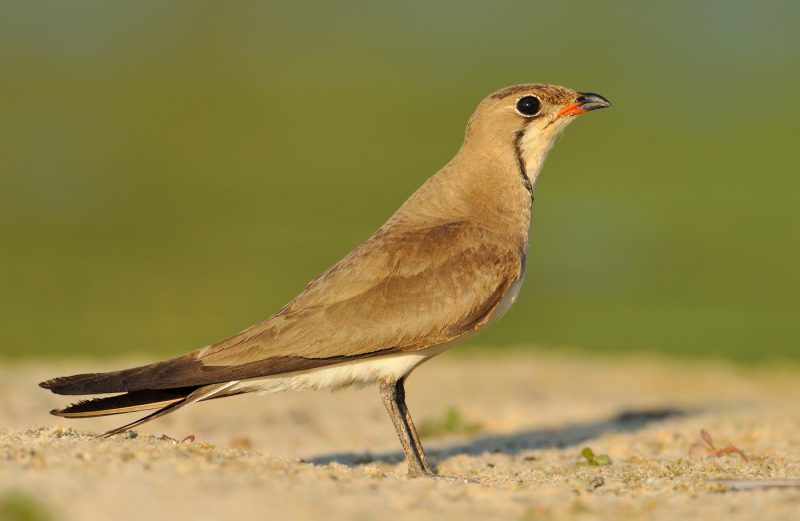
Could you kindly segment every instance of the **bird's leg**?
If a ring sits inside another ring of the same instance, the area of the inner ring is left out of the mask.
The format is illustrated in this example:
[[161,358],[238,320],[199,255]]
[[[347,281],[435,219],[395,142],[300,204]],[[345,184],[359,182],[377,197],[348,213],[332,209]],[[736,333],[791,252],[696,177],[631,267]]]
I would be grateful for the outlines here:
[[428,461],[419,437],[405,401],[405,390],[404,388],[405,378],[400,378],[395,385],[396,387],[397,399],[410,434],[426,475],[436,475]]
[[408,473],[410,477],[430,476],[434,475],[427,462],[415,431],[410,421],[410,416],[405,405],[403,380],[383,379],[379,385],[382,399],[396,430],[408,464]]

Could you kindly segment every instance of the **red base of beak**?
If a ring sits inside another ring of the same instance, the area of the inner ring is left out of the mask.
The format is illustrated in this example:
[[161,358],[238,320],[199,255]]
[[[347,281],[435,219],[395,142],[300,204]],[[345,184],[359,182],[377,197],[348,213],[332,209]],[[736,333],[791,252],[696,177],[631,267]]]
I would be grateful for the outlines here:
[[589,111],[580,107],[584,104],[581,102],[576,102],[569,105],[564,108],[558,112],[558,116],[571,116],[578,115]]

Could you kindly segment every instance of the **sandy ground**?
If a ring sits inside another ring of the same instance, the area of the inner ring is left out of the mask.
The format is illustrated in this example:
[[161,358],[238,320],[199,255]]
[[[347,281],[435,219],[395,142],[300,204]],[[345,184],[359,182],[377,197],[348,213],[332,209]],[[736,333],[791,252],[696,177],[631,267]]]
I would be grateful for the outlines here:
[[[75,370],[120,368],[118,363],[23,364],[0,368],[4,391],[0,397],[0,510],[1,520],[188,519],[417,519],[638,519],[657,520],[800,519],[800,481],[800,464],[800,367],[776,365],[751,369],[710,362],[684,362],[649,359],[610,360],[579,355],[513,355],[492,358],[448,353],[420,368],[408,381],[409,406],[418,423],[430,427],[454,406],[463,421],[424,441],[440,473],[457,479],[407,479],[398,442],[375,389],[237,397],[196,405],[137,430],[137,435],[99,441],[91,435],[119,424],[129,416],[86,420],[63,420],[46,415],[48,410],[67,401],[35,387],[39,380]],[[712,435],[717,449],[734,444],[747,455],[712,455],[693,447],[703,427]],[[582,448],[610,456],[611,465],[579,466]],[[776,487],[750,489],[746,479]],[[177,440],[194,434],[194,441],[179,442],[159,438],[165,434]]]

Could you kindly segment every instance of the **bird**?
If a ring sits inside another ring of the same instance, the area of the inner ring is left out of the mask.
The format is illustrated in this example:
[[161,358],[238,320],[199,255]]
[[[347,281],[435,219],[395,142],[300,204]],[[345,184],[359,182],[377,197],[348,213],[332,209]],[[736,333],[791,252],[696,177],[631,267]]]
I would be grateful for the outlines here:
[[468,121],[462,145],[453,158],[418,188],[376,232],[326,271],[306,285],[302,292],[270,317],[218,342],[165,361],[117,371],[56,377],[38,385],[60,395],[113,395],[80,401],[50,413],[64,418],[82,418],[155,410],[144,417],[101,435],[113,436],[197,402],[254,392],[268,394],[301,389],[328,390],[376,384],[402,446],[410,477],[437,476],[423,449],[405,399],[405,382],[410,373],[421,364],[496,322],[515,302],[525,275],[534,187],[544,161],[556,139],[578,114],[612,106],[604,96],[551,84],[528,83],[503,88],[482,99]]

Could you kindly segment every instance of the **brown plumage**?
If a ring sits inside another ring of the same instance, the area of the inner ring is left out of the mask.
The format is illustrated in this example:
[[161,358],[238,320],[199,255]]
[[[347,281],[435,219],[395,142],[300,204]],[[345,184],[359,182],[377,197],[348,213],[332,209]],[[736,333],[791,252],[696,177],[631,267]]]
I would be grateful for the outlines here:
[[[39,385],[59,394],[129,393],[73,405],[52,413],[72,418],[159,408],[153,418],[196,401],[253,391],[275,392],[295,388],[334,388],[356,383],[378,382],[406,452],[411,475],[431,473],[402,397],[404,377],[421,362],[475,333],[507,310],[519,289],[525,267],[533,185],[546,155],[557,136],[576,114],[610,105],[604,98],[552,85],[518,85],[493,93],[480,104],[468,123],[464,144],[452,160],[418,189],[375,234],[307,286],[303,292],[270,318],[220,342],[166,361],[121,371],[54,378]],[[142,420],[111,432],[120,432]]]

